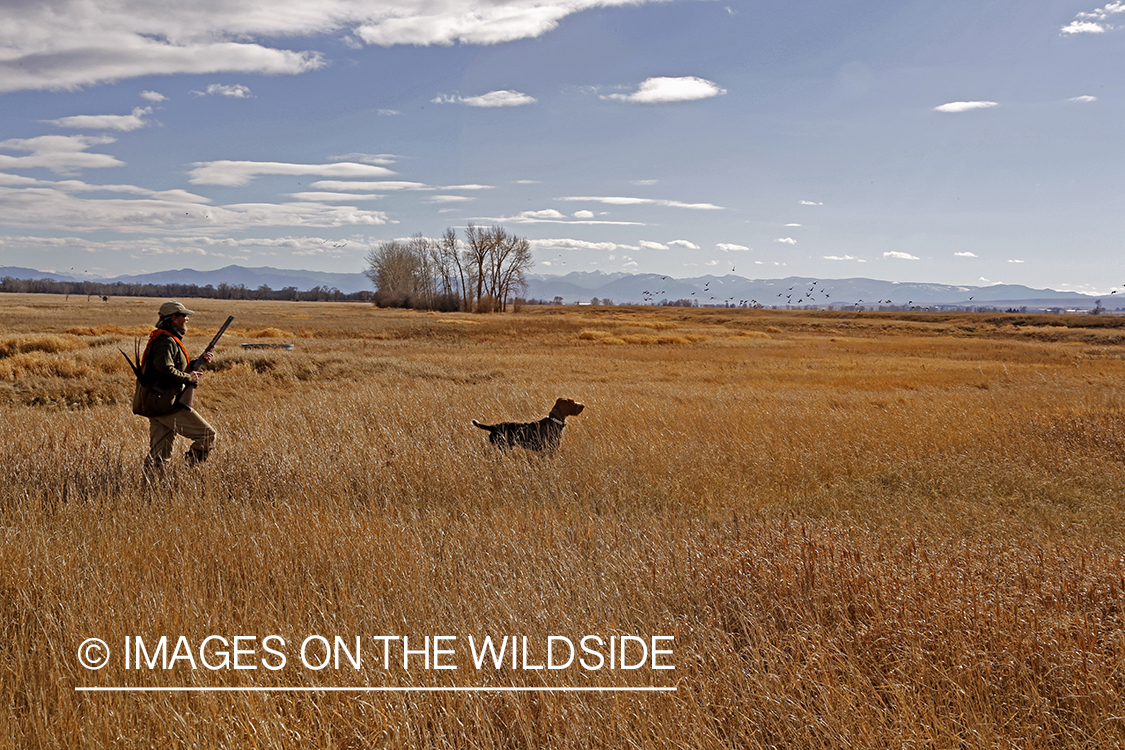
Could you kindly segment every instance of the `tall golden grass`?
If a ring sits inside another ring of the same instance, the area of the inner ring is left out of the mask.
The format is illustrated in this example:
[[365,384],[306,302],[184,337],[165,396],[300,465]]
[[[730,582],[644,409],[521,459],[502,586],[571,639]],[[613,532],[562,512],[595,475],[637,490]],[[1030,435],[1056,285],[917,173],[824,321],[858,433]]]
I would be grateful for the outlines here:
[[[1121,328],[1058,317],[852,315],[721,310],[525,307],[517,314],[473,316],[381,311],[360,305],[195,301],[189,349],[199,349],[228,313],[237,316],[195,401],[221,434],[214,458],[198,470],[179,465],[151,486],[140,475],[148,423],[128,413],[131,374],[121,356],[154,318],[152,300],[79,301],[11,294],[0,298],[0,487],[0,747],[189,747],[332,748],[421,747],[1101,748],[1125,745],[1125,414]],[[466,657],[467,637],[582,635],[674,635],[674,671],[475,669]],[[203,638],[283,635],[291,660],[280,670],[123,669],[119,652],[126,636]],[[309,634],[353,637],[457,635],[456,670],[300,667],[292,648]],[[537,419],[561,395],[585,402],[554,456],[496,453],[469,420]],[[327,688],[362,687],[674,687],[676,692],[344,692]],[[79,692],[76,687],[316,687],[320,692]],[[92,672],[78,665],[78,646],[93,636],[117,652],[108,667]],[[238,348],[242,342],[295,343],[294,351]]]

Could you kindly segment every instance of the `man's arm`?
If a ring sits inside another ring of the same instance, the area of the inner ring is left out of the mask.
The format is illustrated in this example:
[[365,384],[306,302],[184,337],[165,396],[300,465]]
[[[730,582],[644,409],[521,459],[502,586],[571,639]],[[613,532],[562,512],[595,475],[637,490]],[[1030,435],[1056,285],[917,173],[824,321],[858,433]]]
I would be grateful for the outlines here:
[[[166,387],[170,385],[180,385],[185,386],[197,381],[192,374],[180,369],[181,364],[176,357],[178,348],[174,341],[168,336],[160,336],[152,345],[149,355],[153,372],[156,376],[159,383]],[[183,359],[181,352],[179,359]]]

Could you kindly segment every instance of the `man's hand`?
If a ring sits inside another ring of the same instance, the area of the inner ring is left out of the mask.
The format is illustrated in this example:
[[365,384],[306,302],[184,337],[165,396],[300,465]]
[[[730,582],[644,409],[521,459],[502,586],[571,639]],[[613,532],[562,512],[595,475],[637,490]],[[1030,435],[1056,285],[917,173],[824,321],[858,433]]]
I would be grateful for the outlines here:
[[[214,357],[214,353],[210,351],[202,353],[201,358],[205,364],[210,363]],[[198,383],[201,373],[198,371],[193,371],[189,373],[190,380],[193,385]]]

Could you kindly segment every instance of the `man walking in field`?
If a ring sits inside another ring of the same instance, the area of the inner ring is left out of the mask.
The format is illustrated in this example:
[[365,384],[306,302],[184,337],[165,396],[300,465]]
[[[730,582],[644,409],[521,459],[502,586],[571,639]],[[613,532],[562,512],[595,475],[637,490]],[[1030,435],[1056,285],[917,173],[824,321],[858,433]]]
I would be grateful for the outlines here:
[[[190,358],[183,343],[190,315],[195,313],[178,302],[169,300],[159,307],[159,319],[139,362],[142,384],[138,386],[138,396],[134,399],[133,412],[150,418],[150,450],[145,462],[146,474],[151,475],[163,469],[172,454],[176,434],[193,441],[185,456],[190,466],[205,462],[216,440],[217,431],[191,407],[180,402],[186,388],[194,388],[199,381],[200,371],[189,371]],[[207,364],[213,359],[213,352],[207,351],[201,357]]]

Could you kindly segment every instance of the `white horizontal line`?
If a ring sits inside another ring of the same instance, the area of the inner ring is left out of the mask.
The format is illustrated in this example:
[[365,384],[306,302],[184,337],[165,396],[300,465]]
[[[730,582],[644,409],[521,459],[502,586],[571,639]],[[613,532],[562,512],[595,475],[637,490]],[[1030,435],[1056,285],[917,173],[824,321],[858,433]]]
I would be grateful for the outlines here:
[[380,686],[340,687],[329,686],[313,687],[286,686],[272,687],[250,687],[228,686],[204,687],[172,686],[164,687],[108,686],[75,687],[75,691],[90,692],[673,692],[677,691],[677,687],[597,687],[565,686],[561,687],[479,686],[455,687],[402,687]]

